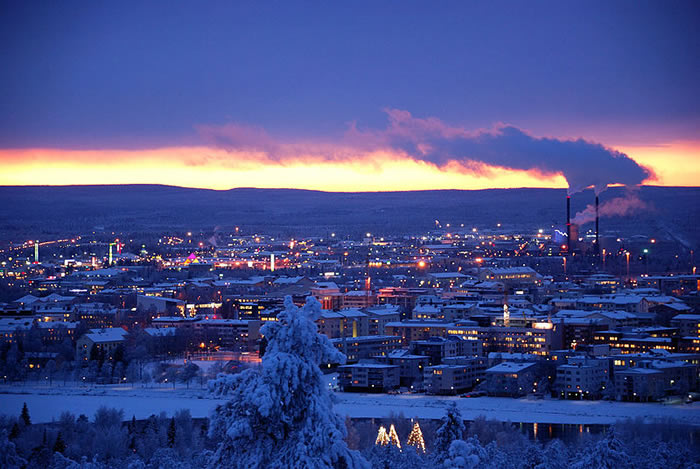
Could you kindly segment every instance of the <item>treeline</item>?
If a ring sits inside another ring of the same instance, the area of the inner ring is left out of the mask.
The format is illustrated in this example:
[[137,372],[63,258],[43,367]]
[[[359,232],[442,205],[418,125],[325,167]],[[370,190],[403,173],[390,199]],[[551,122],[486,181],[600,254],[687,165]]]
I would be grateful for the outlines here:
[[[672,422],[650,425],[639,420],[617,424],[602,435],[583,434],[567,442],[557,439],[544,443],[531,440],[512,424],[490,421],[480,418],[466,426],[456,408],[451,407],[441,421],[425,422],[421,425],[427,452],[401,442],[401,450],[395,444],[375,445],[378,424],[366,421],[345,420],[348,433],[346,441],[350,448],[359,450],[372,468],[381,469],[469,468],[480,469],[558,469],[575,468],[586,469],[613,468],[617,469],[700,468],[700,453],[688,427]],[[174,416],[154,415],[145,420],[126,419],[121,411],[104,407],[99,409],[92,418],[64,412],[57,421],[49,424],[32,424],[29,410],[25,405],[17,417],[0,417],[0,468],[97,469],[120,468],[138,469],[155,468],[179,469],[212,467],[212,456],[219,444],[215,432],[209,432],[209,419],[193,419],[187,410],[177,411]],[[396,416],[390,420],[396,423],[397,433],[405,439],[412,426],[411,420]],[[257,467],[253,461],[247,461],[245,467]]]

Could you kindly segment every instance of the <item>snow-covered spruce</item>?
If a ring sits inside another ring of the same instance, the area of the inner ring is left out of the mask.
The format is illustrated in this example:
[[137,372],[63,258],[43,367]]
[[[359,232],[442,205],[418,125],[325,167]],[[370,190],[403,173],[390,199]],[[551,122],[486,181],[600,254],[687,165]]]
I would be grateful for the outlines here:
[[343,420],[333,412],[330,393],[324,386],[318,364],[322,362],[344,362],[345,357],[331,344],[327,337],[318,334],[314,321],[321,313],[321,304],[310,296],[303,307],[298,309],[287,296],[284,311],[278,315],[279,322],[269,322],[260,330],[268,342],[260,367],[247,370],[235,376],[221,377],[209,384],[214,393],[228,392],[231,398],[229,402],[218,407],[212,416],[210,436],[221,440],[211,462],[212,467],[253,468],[369,468],[368,464],[358,452],[349,450],[344,441],[346,430]]
[[463,418],[460,411],[455,402],[451,402],[447,407],[445,416],[441,418],[441,425],[435,433],[435,439],[433,445],[433,453],[435,457],[442,458],[446,455],[452,442],[456,440],[462,440],[465,434],[466,430]]

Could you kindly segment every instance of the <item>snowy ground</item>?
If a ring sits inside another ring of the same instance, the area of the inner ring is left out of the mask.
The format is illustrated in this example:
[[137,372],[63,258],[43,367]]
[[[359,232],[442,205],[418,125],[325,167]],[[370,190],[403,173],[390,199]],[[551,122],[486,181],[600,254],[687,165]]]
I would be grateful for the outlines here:
[[357,418],[387,416],[392,413],[403,413],[406,417],[431,418],[441,418],[444,414],[446,405],[455,400],[464,418],[469,421],[481,416],[492,420],[531,423],[584,424],[610,424],[620,420],[641,417],[648,421],[653,421],[671,418],[683,422],[700,426],[700,403],[675,405],[665,405],[653,403],[628,403],[601,401],[573,401],[497,398],[492,397],[464,398],[428,396],[418,394],[398,395],[394,396],[338,393],[339,398],[334,408],[337,412]]
[[[689,424],[700,425],[700,403],[673,405],[587,401],[538,400],[482,397],[477,398],[439,397],[417,394],[391,395],[375,394],[335,393],[336,399],[335,409],[338,413],[356,418],[386,417],[392,414],[403,413],[406,417],[431,418],[440,418],[449,402],[456,401],[465,419],[471,420],[481,416],[494,420],[530,423],[609,424],[622,419],[642,417],[649,421],[671,418]],[[194,417],[206,417],[219,404],[226,400],[212,398],[198,383],[189,389],[181,385],[174,389],[168,386],[142,388],[138,386],[97,386],[87,387],[76,385],[49,387],[45,385],[0,385],[0,413],[19,414],[23,403],[27,402],[33,422],[48,422],[59,417],[62,411],[91,416],[102,405],[123,409],[126,419],[134,415],[139,419],[163,412],[171,415],[179,409],[188,408]]]

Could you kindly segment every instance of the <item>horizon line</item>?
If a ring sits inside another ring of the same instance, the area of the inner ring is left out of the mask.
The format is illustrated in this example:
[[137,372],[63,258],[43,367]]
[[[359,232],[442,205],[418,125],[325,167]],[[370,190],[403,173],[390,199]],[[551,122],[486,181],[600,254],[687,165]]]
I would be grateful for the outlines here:
[[[336,194],[359,194],[363,193],[372,194],[386,193],[452,192],[456,191],[461,192],[503,191],[514,190],[539,190],[568,191],[567,187],[535,187],[525,186],[505,188],[501,187],[474,189],[447,188],[404,190],[375,190],[339,191],[286,187],[265,187],[243,186],[221,189],[153,183],[126,183],[122,184],[48,184],[26,185],[0,185],[0,189],[47,188],[63,189],[68,188],[133,187],[156,187],[182,189],[222,192],[241,190],[278,191],[282,190],[289,191],[297,191]],[[654,188],[685,189],[700,188],[700,185],[694,186],[685,186],[681,185],[673,186],[650,184],[642,184],[634,187],[639,188],[643,187]],[[611,185],[607,189],[626,187],[623,185]],[[589,187],[577,192],[583,192],[594,189]]]

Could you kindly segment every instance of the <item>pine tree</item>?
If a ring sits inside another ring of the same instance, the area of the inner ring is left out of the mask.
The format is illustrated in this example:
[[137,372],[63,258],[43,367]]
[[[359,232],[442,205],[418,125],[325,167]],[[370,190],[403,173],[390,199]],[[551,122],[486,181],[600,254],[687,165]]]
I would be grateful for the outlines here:
[[66,444],[62,437],[62,435],[60,431],[59,431],[53,446],[53,452],[55,453],[57,452],[63,454],[66,449]]
[[25,426],[27,426],[31,425],[31,420],[29,414],[28,408],[26,402],[24,402],[20,417]]
[[439,458],[444,458],[452,442],[456,440],[460,440],[464,438],[466,429],[464,423],[461,413],[453,401],[446,409],[446,413],[441,420],[441,425],[436,432],[432,452]]
[[406,445],[415,447],[418,450],[422,451],[422,453],[426,453],[425,441],[424,443],[423,435],[418,422],[416,421],[408,438]]
[[357,452],[349,450],[345,442],[346,430],[342,419],[333,411],[330,393],[323,382],[318,363],[343,362],[345,357],[334,347],[326,336],[318,334],[314,321],[321,315],[321,304],[310,296],[303,307],[298,309],[287,296],[284,311],[278,315],[279,321],[266,323],[260,331],[269,340],[260,366],[235,375],[223,377],[211,385],[212,391],[223,386],[231,390],[231,400],[217,409],[212,417],[210,435],[220,441],[211,463],[215,467],[258,469],[269,467],[284,468],[306,467],[311,469],[340,467],[365,468],[368,464]]
[[175,443],[176,431],[176,426],[174,417],[172,417],[167,431],[168,445],[170,448],[174,447]]
[[588,469],[592,468],[601,469],[623,469],[632,467],[630,456],[626,453],[624,444],[619,440],[614,426],[610,426],[604,437],[594,446],[588,449],[584,454],[580,455],[577,462],[570,467],[576,469]]
[[18,437],[20,433],[20,428],[17,422],[14,422],[9,435],[9,439],[14,439]]

